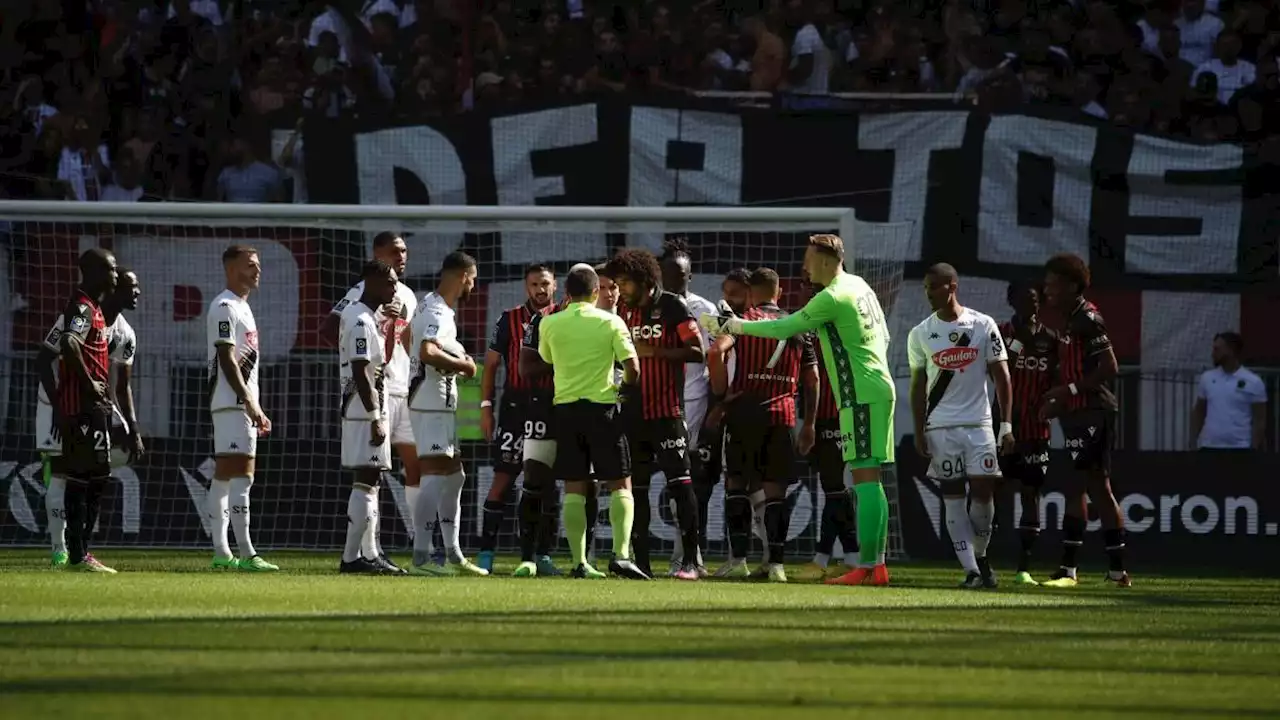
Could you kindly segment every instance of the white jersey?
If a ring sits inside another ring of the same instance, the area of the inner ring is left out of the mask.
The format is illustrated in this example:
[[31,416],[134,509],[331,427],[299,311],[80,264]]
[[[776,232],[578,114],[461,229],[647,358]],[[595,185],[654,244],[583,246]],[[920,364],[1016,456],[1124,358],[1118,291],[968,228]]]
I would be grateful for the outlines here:
[[413,354],[411,358],[414,374],[410,397],[410,409],[414,411],[456,411],[458,391],[456,373],[443,373],[419,360],[422,343],[431,340],[447,353],[459,358],[465,357],[466,352],[458,340],[455,310],[433,291],[424,297],[411,324]]
[[255,400],[259,400],[259,338],[253,313],[247,301],[229,290],[225,290],[211,302],[207,316],[208,355],[210,386],[210,410],[214,412],[241,408],[242,404],[222,372],[217,359],[217,349],[219,345],[230,345],[234,347],[233,353],[248,393]]
[[[137,344],[136,333],[121,313],[107,329],[106,336],[108,343],[109,360],[112,365],[132,366]],[[44,338],[43,345],[56,354],[51,362],[55,391],[59,382],[60,340],[65,319],[61,314]],[[38,383],[38,403],[49,406],[51,402],[47,396],[43,384]]]
[[[413,292],[407,285],[398,282],[395,296],[402,309],[396,321],[394,331],[397,340],[390,360],[387,364],[385,374],[386,392],[393,396],[407,396],[409,392],[410,374],[410,358],[399,338],[410,325],[416,311],[418,302]],[[346,308],[358,302],[364,293],[364,281],[362,280],[350,289],[341,301],[336,304],[331,313],[341,316]],[[375,309],[375,317],[384,338],[391,329],[387,325],[387,321],[380,307]]]
[[340,314],[339,346],[342,420],[372,420],[373,416],[365,407],[359,396],[355,382],[352,362],[357,361],[368,361],[365,372],[378,398],[378,407],[385,407],[384,369],[388,366],[385,359],[384,343],[386,339],[381,330],[382,326],[377,319],[374,311],[362,302],[357,301],[346,306]]
[[908,339],[909,364],[912,370],[925,369],[927,374],[928,395],[926,429],[974,426],[989,426],[991,422],[991,406],[988,388],[988,363],[1007,361],[1007,355],[998,326],[991,317],[964,307],[955,322],[943,321],[933,314],[911,330]]
[[[699,399],[706,396],[710,393],[708,366],[704,363],[687,363],[685,369],[685,380],[684,397],[686,401]],[[716,314],[717,310],[716,305],[705,299],[693,293],[688,293],[684,298],[688,307],[694,318],[699,318],[704,314]],[[711,338],[707,330],[700,326],[702,348],[705,354],[711,343]]]

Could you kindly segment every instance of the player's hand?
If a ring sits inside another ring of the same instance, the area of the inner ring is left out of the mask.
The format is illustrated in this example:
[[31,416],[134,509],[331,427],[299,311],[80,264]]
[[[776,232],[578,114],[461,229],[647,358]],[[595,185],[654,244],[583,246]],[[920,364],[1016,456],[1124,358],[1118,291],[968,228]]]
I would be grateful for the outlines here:
[[1016,444],[1010,423],[1000,423],[998,443],[999,441],[999,450],[1000,454],[1005,455],[1013,454]]
[[481,407],[481,428],[483,440],[490,441],[494,438],[494,412],[492,406]]
[[466,378],[472,378],[476,375],[477,369],[474,359],[469,355],[465,355],[463,359],[465,360],[466,366],[459,374]]
[[656,348],[640,338],[633,341],[639,358],[653,358],[656,354]]
[[742,321],[734,317],[716,314],[707,313],[700,316],[699,323],[712,337],[717,337],[724,334],[732,334],[736,335],[741,333]]
[[806,423],[802,426],[797,438],[797,449],[801,455],[808,455],[815,445],[816,439],[816,430],[814,425]]
[[1065,402],[1071,395],[1069,388],[1065,386],[1056,386],[1047,391],[1042,397],[1040,407],[1038,413],[1040,419],[1044,421],[1057,417],[1065,406]]
[[926,439],[923,433],[918,433],[913,437],[915,449],[919,457],[927,459],[932,457],[928,448]]
[[145,446],[140,435],[136,432],[129,435],[126,446],[129,453],[130,464],[139,461],[145,454]]
[[711,429],[716,429],[720,427],[726,412],[725,407],[725,403],[722,402],[711,409],[704,420],[704,426]]
[[389,320],[393,320],[399,318],[404,310],[398,298],[397,298],[382,306],[381,311],[384,317]]
[[375,419],[371,421],[371,446],[377,447],[382,445],[385,441],[387,437],[384,425],[382,419]]
[[92,390],[96,398],[104,402],[110,402],[109,387],[107,383],[99,381],[92,381]]
[[269,419],[265,414],[256,401],[249,401],[245,403],[245,411],[248,418],[251,422],[258,430],[260,436],[264,436],[270,432],[271,428],[271,423]]

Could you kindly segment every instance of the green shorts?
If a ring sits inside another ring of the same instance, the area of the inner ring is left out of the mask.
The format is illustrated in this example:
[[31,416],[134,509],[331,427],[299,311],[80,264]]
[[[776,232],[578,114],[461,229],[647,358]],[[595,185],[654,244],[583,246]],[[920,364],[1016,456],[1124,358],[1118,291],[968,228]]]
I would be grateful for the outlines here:
[[895,462],[894,436],[894,400],[870,404],[857,404],[850,408],[841,409],[839,417],[843,458],[847,466],[852,469],[877,468],[884,464]]

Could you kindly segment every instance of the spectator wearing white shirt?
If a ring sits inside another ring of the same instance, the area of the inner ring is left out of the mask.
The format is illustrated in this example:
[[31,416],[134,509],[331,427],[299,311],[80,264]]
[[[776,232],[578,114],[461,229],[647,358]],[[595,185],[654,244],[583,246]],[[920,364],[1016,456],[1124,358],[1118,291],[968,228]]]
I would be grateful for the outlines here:
[[297,204],[307,204],[308,198],[305,170],[305,161],[301,135],[304,124],[304,119],[300,118],[296,123],[295,127],[279,151],[277,163],[286,177],[292,181],[292,203]]
[[791,46],[791,56],[788,74],[791,91],[800,94],[827,94],[832,66],[832,53],[812,19],[813,15],[809,0],[791,0],[788,10],[792,27],[799,27]]
[[229,141],[228,156],[231,163],[222,169],[217,179],[218,201],[234,203],[261,203],[278,202],[283,199],[283,189],[279,171],[274,167],[257,160],[249,143],[245,138],[237,137]]
[[1256,68],[1252,63],[1238,58],[1242,48],[1241,37],[1234,31],[1228,30],[1219,34],[1216,46],[1216,57],[1201,64],[1197,67],[1191,78],[1191,86],[1195,87],[1198,77],[1204,73],[1213,73],[1217,78],[1217,99],[1222,105],[1227,105],[1237,90],[1253,84],[1256,78]]
[[103,202],[136,202],[140,200],[144,193],[142,185],[142,174],[141,165],[131,152],[126,150],[120,153],[113,176],[113,182],[103,189],[99,200]]
[[218,27],[224,24],[223,14],[219,6],[218,0],[173,0],[169,5],[167,18],[172,19],[178,15],[178,5],[189,5],[190,12],[207,20],[211,25]]
[[1266,411],[1267,396],[1265,386],[1260,378],[1241,364],[1239,357],[1243,349],[1242,337],[1234,332],[1222,332],[1213,339],[1212,357],[1215,367],[1200,376],[1196,393],[1196,400],[1192,410],[1192,431],[1198,449],[1212,451],[1231,450],[1240,451],[1265,449]]
[[111,165],[107,146],[98,141],[98,134],[90,129],[88,121],[83,118],[77,118],[74,122],[72,131],[68,135],[67,145],[62,148],[57,170],[57,178],[66,183],[75,199],[81,201],[98,201],[102,188],[108,178]]
[[1205,13],[1205,0],[1183,0],[1183,13],[1175,22],[1181,33],[1181,57],[1188,62],[1197,67],[1211,59],[1216,41],[1225,26],[1217,16]]

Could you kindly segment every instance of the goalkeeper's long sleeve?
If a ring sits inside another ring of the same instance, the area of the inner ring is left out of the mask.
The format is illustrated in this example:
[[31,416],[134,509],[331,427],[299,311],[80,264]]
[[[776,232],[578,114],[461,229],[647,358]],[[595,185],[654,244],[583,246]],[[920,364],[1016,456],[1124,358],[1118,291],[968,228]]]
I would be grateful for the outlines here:
[[741,334],[774,339],[786,339],[801,333],[811,331],[834,317],[835,299],[829,291],[825,289],[816,295],[798,312],[777,319],[742,322]]

